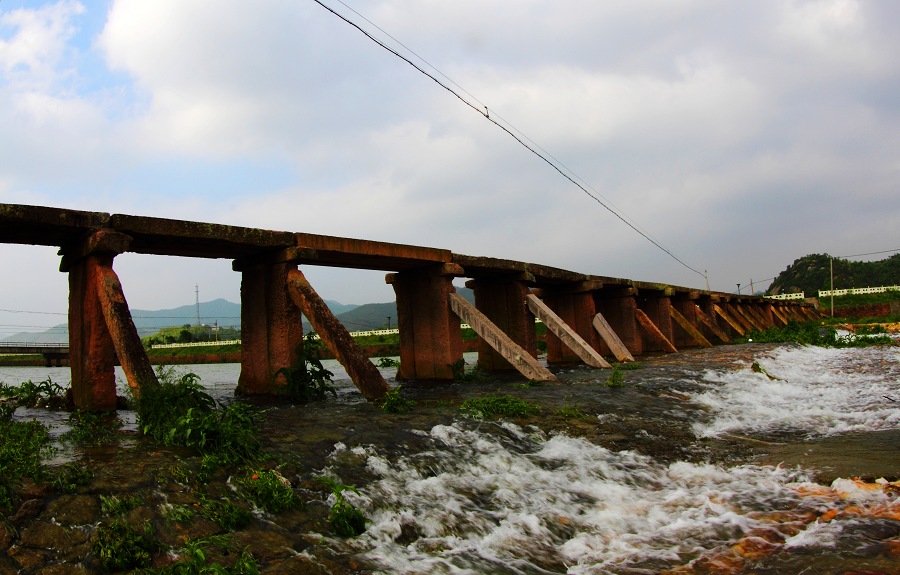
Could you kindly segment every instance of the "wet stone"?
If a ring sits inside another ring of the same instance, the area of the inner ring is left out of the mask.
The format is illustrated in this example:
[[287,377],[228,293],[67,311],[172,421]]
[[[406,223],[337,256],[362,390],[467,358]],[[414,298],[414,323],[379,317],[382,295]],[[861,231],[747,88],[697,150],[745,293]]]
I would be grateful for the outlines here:
[[45,514],[57,522],[64,525],[86,525],[96,523],[100,518],[100,505],[97,497],[86,495],[64,495],[50,503],[47,507]]
[[293,548],[293,541],[285,535],[272,531],[248,530],[233,534],[231,541],[232,545],[238,549],[247,548],[260,562],[269,562],[274,560],[285,559],[296,554]]
[[15,514],[9,519],[12,524],[15,525],[21,524],[38,516],[44,508],[44,502],[40,499],[30,499],[23,502],[22,504]]
[[55,564],[57,565],[52,565],[39,569],[33,573],[35,575],[83,575],[90,572],[81,564]]
[[24,547],[14,546],[8,550],[8,556],[15,561],[21,570],[30,571],[44,565],[51,560],[54,554],[46,550],[29,549]]
[[87,540],[87,534],[78,529],[67,528],[47,521],[38,521],[33,522],[21,532],[19,546],[36,549],[61,549],[73,547]]

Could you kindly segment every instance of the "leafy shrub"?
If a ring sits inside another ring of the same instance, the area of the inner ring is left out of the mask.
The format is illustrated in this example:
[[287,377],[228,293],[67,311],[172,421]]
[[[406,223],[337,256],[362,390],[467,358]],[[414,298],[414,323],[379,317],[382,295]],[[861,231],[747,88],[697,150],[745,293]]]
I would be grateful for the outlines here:
[[148,567],[151,563],[153,554],[161,549],[160,543],[153,538],[148,524],[140,531],[131,526],[123,519],[117,518],[110,522],[100,524],[97,530],[97,536],[92,548],[93,553],[97,556],[101,565],[106,569],[114,571],[144,567]]

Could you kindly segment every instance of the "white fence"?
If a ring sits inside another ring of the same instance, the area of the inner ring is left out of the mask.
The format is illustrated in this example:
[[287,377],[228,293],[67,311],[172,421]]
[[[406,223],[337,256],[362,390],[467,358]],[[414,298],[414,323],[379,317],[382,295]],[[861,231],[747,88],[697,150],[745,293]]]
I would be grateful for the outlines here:
[[834,290],[820,290],[818,293],[818,297],[838,296],[847,295],[882,293],[888,291],[900,291],[900,286],[896,285],[892,286],[871,287],[861,288],[854,288]]
[[805,299],[805,292],[800,292],[798,293],[790,293],[773,295],[764,296],[769,299],[784,300]]

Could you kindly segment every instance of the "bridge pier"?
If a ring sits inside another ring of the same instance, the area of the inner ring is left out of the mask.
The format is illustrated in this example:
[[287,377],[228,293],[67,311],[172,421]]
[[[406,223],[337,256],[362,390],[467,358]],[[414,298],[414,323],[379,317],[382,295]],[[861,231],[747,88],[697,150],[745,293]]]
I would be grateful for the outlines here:
[[[548,287],[541,290],[542,300],[557,315],[594,350],[599,351],[599,335],[593,326],[592,321],[597,312],[593,291],[597,286],[587,282],[574,284]],[[547,360],[548,364],[580,362],[581,358],[576,352],[562,342],[560,338],[548,330],[546,337],[547,345]]]
[[[513,274],[478,277],[465,283],[474,291],[476,308],[486,316],[495,326],[501,330],[514,342],[535,358],[538,356],[536,343],[535,318],[526,305],[526,297],[529,291],[527,274],[517,273]],[[478,366],[489,371],[511,371],[517,369],[482,338],[478,338]]]
[[277,373],[283,368],[290,369],[298,366],[301,360],[303,347],[302,314],[289,293],[288,280],[291,271],[297,271],[297,265],[285,262],[277,263],[257,263],[240,265],[236,262],[234,266],[242,274],[241,283],[241,369],[236,392],[245,395],[274,395],[284,391],[287,381],[283,374]]
[[97,230],[82,243],[65,249],[60,270],[69,273],[69,337],[71,384],[74,407],[88,411],[116,410],[115,363],[118,358],[131,388],[138,394],[143,385],[159,385],[144,350],[130,314],[119,279],[112,268],[114,257],[128,248],[132,238],[110,230]]
[[450,308],[449,294],[455,292],[452,282],[454,277],[463,275],[463,269],[455,264],[448,263],[411,269],[386,275],[386,283],[392,285],[396,295],[400,349],[400,367],[398,376],[404,379],[427,380],[454,380],[454,368],[463,358],[460,319]]
[[[632,356],[637,356],[643,354],[644,348],[643,341],[640,335],[636,315],[637,305],[635,289],[631,287],[612,286],[603,288],[594,294],[595,308],[604,318]],[[601,341],[599,348],[600,354],[609,355],[613,352],[606,343]]]

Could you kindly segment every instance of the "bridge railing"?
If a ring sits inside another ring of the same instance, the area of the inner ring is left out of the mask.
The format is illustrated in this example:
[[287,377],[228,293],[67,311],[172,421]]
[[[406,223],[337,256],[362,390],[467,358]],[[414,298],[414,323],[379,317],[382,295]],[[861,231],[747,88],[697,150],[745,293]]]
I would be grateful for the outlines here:
[[0,342],[0,348],[6,347],[7,348],[42,348],[63,349],[67,349],[70,345],[67,343],[46,343],[24,342]]

